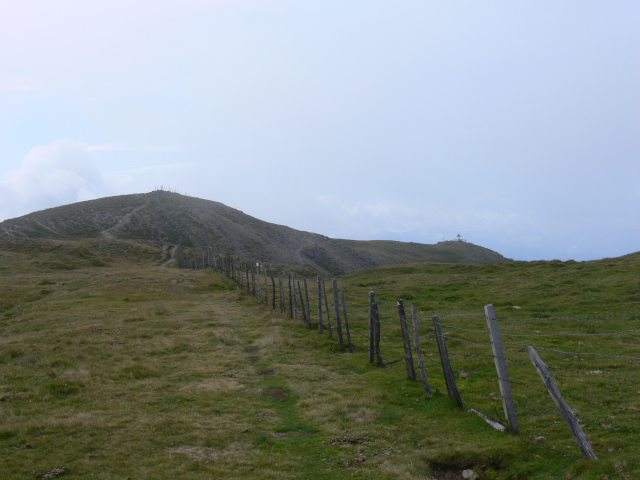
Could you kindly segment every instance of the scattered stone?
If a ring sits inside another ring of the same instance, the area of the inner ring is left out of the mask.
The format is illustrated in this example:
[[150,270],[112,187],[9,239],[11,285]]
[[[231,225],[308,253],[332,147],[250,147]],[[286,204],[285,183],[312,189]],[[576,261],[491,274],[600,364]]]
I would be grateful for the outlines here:
[[475,480],[479,479],[479,475],[473,470],[469,469],[467,469],[462,472],[462,475],[463,479],[468,480]]
[[33,446],[29,443],[28,442],[25,444],[25,448],[29,449],[33,449]]
[[511,307],[515,310],[520,310],[523,308],[519,306],[513,306]]
[[236,378],[238,376],[237,373],[231,372],[225,372],[227,373],[223,373],[222,376],[233,378]]
[[175,279],[170,279],[170,285],[171,283],[173,285],[178,284],[178,279],[177,279],[173,278]]
[[47,479],[51,479],[62,475],[66,472],[66,468],[64,466],[62,467],[53,469],[48,471],[42,472],[32,472],[32,476],[45,480]]

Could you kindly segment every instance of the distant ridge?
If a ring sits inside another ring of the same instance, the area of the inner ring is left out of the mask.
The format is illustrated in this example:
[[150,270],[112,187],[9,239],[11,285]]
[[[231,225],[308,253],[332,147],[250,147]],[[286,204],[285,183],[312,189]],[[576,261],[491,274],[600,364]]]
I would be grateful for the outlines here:
[[257,219],[218,202],[158,190],[150,193],[108,197],[44,210],[0,223],[0,235],[35,238],[67,239],[72,238],[111,238],[154,241],[176,245],[180,240],[183,245],[203,249],[284,264],[306,266],[335,275],[347,274],[371,267],[418,262],[459,263],[496,263],[510,260],[493,251],[470,243],[453,241],[425,244],[390,241],[364,241],[333,239],[322,235],[297,230]]

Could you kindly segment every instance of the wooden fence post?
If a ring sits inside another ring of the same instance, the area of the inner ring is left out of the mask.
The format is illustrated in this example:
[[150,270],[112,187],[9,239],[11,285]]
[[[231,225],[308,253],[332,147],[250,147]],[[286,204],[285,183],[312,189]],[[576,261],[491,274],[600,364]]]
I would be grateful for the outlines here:
[[276,307],[276,293],[275,280],[273,276],[270,276],[272,283],[272,291],[273,291],[272,295],[273,299],[273,303],[272,306],[275,311]]
[[514,401],[511,390],[506,363],[498,327],[496,315],[493,305],[485,305],[485,313],[491,339],[491,343],[495,365],[498,377],[504,412],[509,428],[513,434],[518,434],[518,427]]
[[246,283],[246,288],[247,292],[250,292],[250,288],[249,273],[248,264],[245,260],[245,265]]
[[334,300],[334,305],[336,317],[336,327],[338,335],[338,340],[340,344],[343,344],[343,337],[339,303],[338,296],[337,279],[334,278],[332,281],[332,285]]
[[347,313],[347,309],[346,305],[345,296],[344,292],[341,292],[343,310],[345,327],[346,331],[349,348],[351,353],[354,353],[354,348],[351,340],[350,331]]
[[374,303],[373,307],[374,321],[374,346],[376,359],[378,366],[383,366],[383,360],[381,354],[380,348],[381,328],[380,316],[379,309],[377,303]]
[[298,310],[297,306],[296,289],[296,284],[295,273],[291,272],[291,282],[293,290],[292,289],[293,301],[293,310],[294,320],[298,321]]
[[318,330],[321,335],[323,333],[322,316],[322,277],[318,276],[317,278],[318,300]]
[[580,425],[578,420],[574,413],[562,396],[551,375],[547,366],[538,355],[533,346],[528,346],[527,349],[531,360],[559,411],[582,453],[585,458],[597,460],[597,457]]
[[258,300],[260,300],[261,296],[260,285],[260,266],[259,262],[256,262],[256,288],[255,295]]
[[306,277],[304,277],[304,287],[305,291],[306,305],[307,317],[309,325],[309,328],[311,328],[311,317],[309,301],[309,297],[307,281]]
[[419,338],[419,328],[417,314],[417,307],[415,303],[412,303],[412,318],[414,330],[414,345],[415,349],[421,376],[422,382],[424,386],[426,394],[429,398],[432,398],[432,393],[428,381],[424,364],[424,362],[420,347]]
[[280,272],[278,276],[279,283],[280,303],[280,307],[281,313],[285,314],[286,312],[286,307],[284,289],[283,284],[282,273]]
[[326,291],[326,284],[324,278],[322,278],[322,282],[323,290],[325,305],[325,310],[327,314],[327,320],[330,337],[332,339],[333,339],[333,335],[332,330],[330,316]]
[[416,380],[416,374],[413,362],[411,347],[410,338],[403,299],[398,299],[397,303],[399,311],[400,323],[404,349],[405,360],[408,377],[413,380]]
[[440,357],[449,398],[455,401],[460,409],[463,407],[463,403],[455,381],[455,379],[449,359],[444,336],[442,332],[439,316],[436,315],[432,317]]
[[301,303],[303,318],[304,322],[308,324],[308,328],[310,328],[310,322],[307,316],[306,308],[305,308],[303,296],[299,280],[297,283],[298,291]]
[[265,290],[265,305],[269,306],[268,305],[268,296],[269,298],[268,292],[269,294],[268,288],[268,284],[267,271],[266,266],[264,269],[263,267],[264,272]]
[[369,291],[369,317],[368,321],[369,343],[368,345],[369,349],[369,363],[373,363],[375,358],[374,348],[375,328],[373,309],[375,302],[375,296],[374,291]]
[[292,285],[291,272],[288,276],[289,297],[289,310],[290,318],[293,318],[293,311],[292,292]]

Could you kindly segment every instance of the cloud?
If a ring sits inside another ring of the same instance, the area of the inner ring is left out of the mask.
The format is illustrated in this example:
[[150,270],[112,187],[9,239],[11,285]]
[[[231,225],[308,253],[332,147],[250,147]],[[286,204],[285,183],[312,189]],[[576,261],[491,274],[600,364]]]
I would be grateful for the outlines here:
[[46,208],[98,198],[105,193],[105,179],[97,164],[89,152],[86,145],[64,139],[48,145],[36,147],[26,155],[20,168],[5,175],[0,181],[0,220],[14,217]]
[[101,145],[97,145],[87,146],[87,151],[121,151],[144,152],[174,152],[178,151],[183,150],[183,147],[175,146],[157,146],[135,147],[126,147],[120,146],[113,144],[105,144]]

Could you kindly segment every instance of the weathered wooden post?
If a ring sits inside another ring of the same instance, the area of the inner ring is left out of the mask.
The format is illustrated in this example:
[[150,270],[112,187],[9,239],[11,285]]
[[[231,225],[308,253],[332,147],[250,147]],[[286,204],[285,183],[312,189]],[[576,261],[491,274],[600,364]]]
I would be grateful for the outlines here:
[[293,318],[293,312],[292,293],[292,285],[291,274],[289,274],[288,277],[289,297],[289,309],[290,317]]
[[374,363],[375,356],[374,349],[375,328],[375,324],[373,310],[375,302],[375,297],[374,291],[369,291],[369,311],[368,326],[369,340],[368,344],[369,350],[369,363]]
[[307,323],[309,329],[310,327],[310,322],[307,316],[306,308],[305,308],[303,296],[302,291],[299,280],[297,283],[298,291],[301,303],[303,318],[304,322]]
[[304,287],[305,291],[306,305],[307,317],[309,325],[309,328],[311,328],[311,317],[310,310],[309,297],[307,281],[306,277],[304,277]]
[[414,335],[414,345],[415,349],[421,376],[421,379],[425,389],[426,395],[430,398],[432,398],[432,393],[428,381],[424,364],[424,362],[420,347],[419,338],[419,328],[417,314],[417,307],[415,303],[412,303],[412,316]]
[[398,299],[397,303],[399,312],[400,324],[403,342],[405,360],[408,377],[414,381],[416,378],[416,374],[413,362],[411,347],[410,338],[403,299]]
[[507,367],[500,336],[494,307],[490,304],[485,306],[485,313],[491,339],[491,343],[495,365],[498,377],[504,412],[510,431],[514,434],[518,434],[518,427],[515,407],[508,375]]
[[249,273],[248,264],[249,263],[245,262],[246,284],[246,288],[247,292],[250,292],[250,288]]
[[562,396],[551,375],[547,366],[538,355],[533,346],[528,346],[527,349],[531,360],[559,411],[582,453],[585,458],[597,460],[597,457],[580,425],[578,420],[574,413]]
[[349,348],[351,353],[354,353],[354,348],[351,340],[350,331],[347,313],[347,309],[346,305],[345,296],[344,292],[341,292],[343,310],[345,326],[347,337]]
[[321,335],[323,333],[322,316],[322,277],[318,275],[317,279],[318,301],[318,330]]
[[293,315],[294,320],[298,320],[297,302],[296,293],[296,286],[295,273],[291,272],[291,282],[293,290],[292,289],[293,301]]
[[285,314],[286,310],[285,297],[283,283],[282,274],[281,271],[278,275],[279,284],[280,302],[280,307],[281,313]]
[[265,267],[263,268],[264,272],[265,290],[265,305],[269,306],[268,305],[268,299],[269,297],[268,292],[269,294],[268,287],[267,268]]
[[330,337],[332,339],[333,339],[333,335],[332,330],[330,316],[326,291],[326,284],[324,280],[324,278],[322,278],[323,293],[324,297],[325,305],[326,309],[325,309],[327,316],[327,321]]
[[273,293],[272,294],[273,300],[272,305],[274,311],[276,308],[276,292],[275,281],[274,276],[270,276],[272,283],[272,289]]
[[449,359],[444,336],[441,327],[439,316],[436,315],[432,317],[436,338],[444,376],[449,398],[455,401],[460,409],[463,407],[463,403],[455,381],[455,379]]
[[337,279],[334,278],[332,281],[332,285],[334,300],[334,305],[336,317],[336,328],[338,335],[338,340],[340,344],[343,344],[343,337],[339,303],[338,296]]
[[256,262],[256,288],[255,295],[258,300],[260,300],[261,296],[260,285],[260,266],[259,262]]

